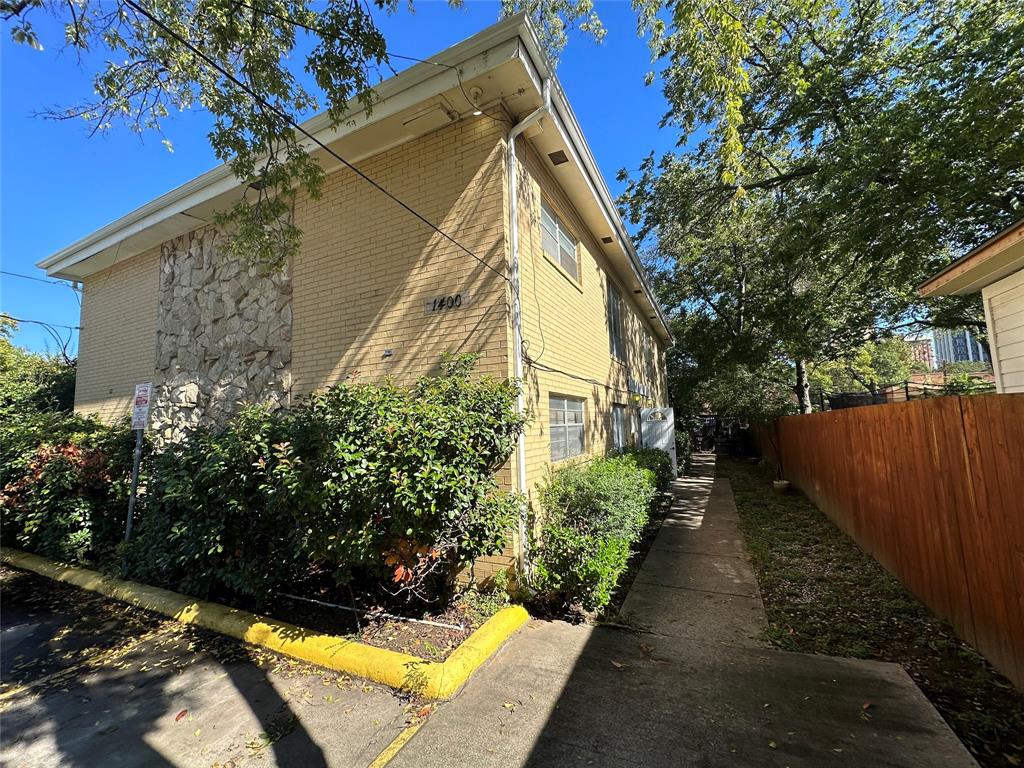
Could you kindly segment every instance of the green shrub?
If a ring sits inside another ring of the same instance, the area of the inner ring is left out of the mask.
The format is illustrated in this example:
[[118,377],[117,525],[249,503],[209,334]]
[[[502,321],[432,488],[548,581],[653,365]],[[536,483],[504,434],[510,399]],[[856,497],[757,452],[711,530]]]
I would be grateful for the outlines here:
[[624,454],[633,458],[637,465],[652,472],[655,479],[655,486],[660,493],[668,490],[674,478],[671,456],[664,451],[656,448],[646,447],[634,447],[628,449]]
[[61,357],[37,354],[14,346],[9,339],[17,325],[8,318],[0,317],[0,534],[5,542],[60,560],[97,561],[110,556],[121,537],[126,509],[126,491],[131,462],[131,436],[125,425],[112,426],[72,413],[76,364]]
[[154,460],[136,540],[129,549],[129,571],[134,577],[202,596],[223,588],[261,598],[311,569],[330,572],[342,585],[356,578],[416,597],[435,597],[451,583],[454,573],[480,556],[501,552],[519,511],[518,497],[498,490],[493,474],[509,458],[524,422],[515,412],[516,386],[486,377],[470,378],[474,357],[445,358],[440,377],[422,377],[414,387],[346,383],[318,392],[290,413],[270,413],[259,407],[246,408],[220,433],[200,431],[184,444],[170,448]]
[[73,408],[76,368],[75,361],[56,355],[34,353],[16,346],[10,341],[10,337],[17,328],[17,323],[6,316],[0,316],[0,419],[32,413],[50,411],[69,412]]
[[126,555],[126,574],[139,580],[176,589],[201,597],[225,589],[253,596],[263,596],[301,572],[308,563],[302,556],[302,533],[295,524],[289,473],[294,474],[294,460],[288,438],[287,419],[256,405],[243,409],[221,433],[199,430],[184,443],[168,446],[151,461],[145,495],[140,500],[140,521]]
[[952,375],[947,373],[944,385],[941,390],[941,394],[950,396],[963,395],[969,395],[995,392],[994,384],[982,378],[973,376],[965,372]]
[[519,509],[518,498],[498,491],[493,475],[511,455],[525,422],[515,412],[516,386],[487,377],[470,379],[474,357],[445,358],[441,377],[424,377],[410,390],[389,385],[342,385],[318,394],[296,411],[296,446],[319,445],[317,462],[308,466],[319,498],[300,506],[317,517],[303,526],[310,531],[309,549],[317,559],[333,564],[341,577],[355,565],[386,576],[400,589],[417,590],[426,581],[445,578],[482,555],[500,552]]
[[[86,433],[70,433],[71,429],[81,427],[80,420],[65,416],[71,423],[63,432],[55,429],[56,442],[46,442],[43,435],[27,430],[39,440],[30,455],[20,451],[5,452],[3,472],[6,481],[0,491],[0,507],[3,517],[3,537],[23,548],[55,559],[88,562],[103,560],[114,551],[122,535],[131,465],[132,439],[129,430],[86,422]],[[51,424],[50,420],[24,419],[22,425]]]
[[535,545],[531,584],[541,601],[552,607],[578,606],[587,611],[597,610],[607,605],[619,579],[627,566],[632,546],[639,538],[647,521],[655,495],[655,475],[651,470],[641,467],[632,455],[624,455],[566,465],[550,472],[539,492],[540,505],[544,518]]

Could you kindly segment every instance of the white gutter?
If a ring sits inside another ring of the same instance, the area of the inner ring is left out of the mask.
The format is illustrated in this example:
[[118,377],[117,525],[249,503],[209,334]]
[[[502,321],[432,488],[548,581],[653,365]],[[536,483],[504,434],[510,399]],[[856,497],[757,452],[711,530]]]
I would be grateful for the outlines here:
[[663,330],[667,341],[673,344],[673,339],[667,319],[646,276],[640,259],[584,136],[582,130],[563,90],[554,76],[551,64],[542,50],[538,39],[529,19],[524,19],[521,36],[527,55],[541,78],[554,79],[556,84],[550,106],[550,113],[554,123],[574,156],[573,160],[586,177],[586,182],[602,209],[604,217],[618,237],[634,275],[637,279]]
[[[509,202],[510,249],[510,264],[512,297],[513,351],[514,377],[518,384],[516,407],[520,417],[525,413],[525,399],[524,395],[521,303],[518,216],[518,167],[515,149],[516,138],[551,110],[551,77],[543,80],[543,104],[510,129],[507,141],[507,162]],[[517,489],[525,496],[527,489],[525,431],[521,431],[517,443]],[[520,514],[519,529],[520,542],[519,551],[519,571],[524,574],[528,561],[526,555],[528,538],[525,502]]]

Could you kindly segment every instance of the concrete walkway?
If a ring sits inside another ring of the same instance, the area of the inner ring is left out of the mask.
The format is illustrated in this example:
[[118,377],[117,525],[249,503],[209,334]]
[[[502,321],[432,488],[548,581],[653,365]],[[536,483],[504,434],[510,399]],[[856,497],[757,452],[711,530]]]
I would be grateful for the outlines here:
[[441,707],[389,765],[416,768],[467,766],[835,766],[970,767],[974,761],[899,665],[772,651],[756,638],[765,620],[756,580],[744,551],[729,482],[713,478],[713,456],[698,460],[691,476],[676,481],[674,506],[625,601],[623,616],[643,631],[573,626],[558,622],[532,622],[474,677],[456,700]]

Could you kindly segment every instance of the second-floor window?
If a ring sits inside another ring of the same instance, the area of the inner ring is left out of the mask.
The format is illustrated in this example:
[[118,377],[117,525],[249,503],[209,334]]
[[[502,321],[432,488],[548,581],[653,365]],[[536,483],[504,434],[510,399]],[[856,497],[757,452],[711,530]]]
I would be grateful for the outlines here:
[[542,199],[541,208],[542,247],[547,256],[562,267],[574,280],[579,281],[579,275],[577,249],[577,242],[548,204]]
[[622,305],[621,297],[616,288],[608,283],[608,300],[607,315],[609,327],[609,342],[610,352],[613,357],[621,360],[625,359],[625,342],[623,330]]

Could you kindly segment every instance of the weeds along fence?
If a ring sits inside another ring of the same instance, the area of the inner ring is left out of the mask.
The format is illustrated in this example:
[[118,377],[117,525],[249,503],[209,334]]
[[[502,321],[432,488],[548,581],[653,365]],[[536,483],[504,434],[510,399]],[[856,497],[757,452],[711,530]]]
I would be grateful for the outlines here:
[[983,654],[1019,688],[1024,688],[1024,394],[988,394],[921,400],[786,417],[755,431],[763,454],[781,463],[783,474],[840,527],[936,613],[950,621],[960,636]]

